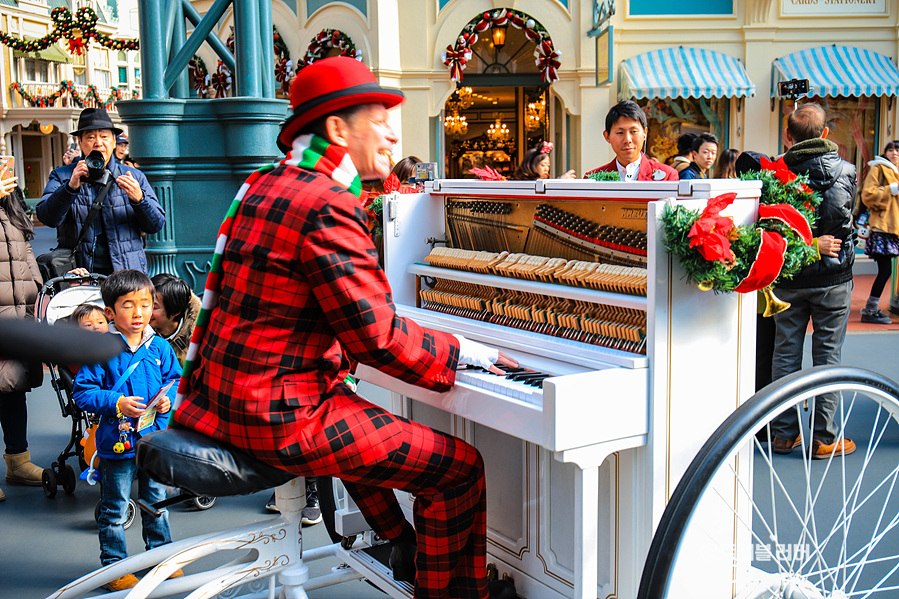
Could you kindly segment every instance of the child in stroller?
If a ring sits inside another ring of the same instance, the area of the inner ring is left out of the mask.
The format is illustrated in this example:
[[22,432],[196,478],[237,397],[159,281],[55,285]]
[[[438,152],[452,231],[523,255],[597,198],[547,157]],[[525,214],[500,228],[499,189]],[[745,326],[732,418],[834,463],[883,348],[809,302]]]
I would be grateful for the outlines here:
[[[69,441],[54,463],[43,472],[42,486],[47,497],[54,498],[60,486],[66,494],[74,493],[78,478],[73,467],[65,462],[71,458],[77,458],[82,471],[81,478],[91,484],[96,484],[99,478],[94,470],[96,449],[93,441],[97,419],[81,410],[74,402],[73,393],[74,379],[80,365],[48,364],[52,385],[56,393],[62,417],[72,417],[72,427]],[[106,276],[88,273],[85,269],[77,269],[61,277],[55,278],[46,282],[39,293],[35,313],[37,320],[47,324],[74,325],[102,332],[107,330],[99,284]],[[189,502],[197,509],[204,510],[213,506],[215,497],[196,497]],[[129,506],[127,528],[131,524],[136,514],[136,505],[132,502]],[[94,513],[97,518],[100,503]]]

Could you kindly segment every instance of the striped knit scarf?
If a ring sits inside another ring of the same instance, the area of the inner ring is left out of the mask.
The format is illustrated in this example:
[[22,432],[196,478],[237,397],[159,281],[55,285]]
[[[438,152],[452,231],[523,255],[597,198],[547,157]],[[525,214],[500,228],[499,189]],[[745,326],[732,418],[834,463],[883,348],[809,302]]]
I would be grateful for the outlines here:
[[[199,361],[198,350],[205,336],[212,311],[217,304],[221,288],[223,252],[229,237],[234,218],[238,211],[241,201],[259,178],[278,166],[272,163],[256,171],[244,182],[230,206],[218,234],[200,310],[187,353],[175,403],[176,409],[188,389],[188,382]],[[321,137],[309,134],[298,137],[294,140],[292,149],[279,164],[317,171],[328,176],[356,197],[360,198],[362,190],[360,177],[345,148],[333,145]]]

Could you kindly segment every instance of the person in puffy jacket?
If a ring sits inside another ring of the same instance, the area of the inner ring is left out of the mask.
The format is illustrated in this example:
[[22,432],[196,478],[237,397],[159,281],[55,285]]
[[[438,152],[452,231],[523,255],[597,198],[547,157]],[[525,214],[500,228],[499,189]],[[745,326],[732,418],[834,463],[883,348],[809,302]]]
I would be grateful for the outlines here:
[[[809,176],[808,185],[823,198],[816,210],[817,219],[812,232],[819,241],[827,235],[834,238],[832,247],[819,248],[822,258],[805,267],[791,279],[779,281],[776,287],[777,297],[791,304],[787,310],[775,315],[776,335],[772,369],[775,380],[801,369],[804,337],[810,319],[813,327],[812,356],[814,365],[839,364],[850,312],[854,249],[851,211],[856,189],[856,171],[854,166],[839,157],[836,144],[827,139],[826,113],[822,107],[812,102],[800,106],[789,117],[784,136],[789,148],[782,158],[792,172]],[[814,459],[852,453],[856,444],[844,436],[835,423],[834,415],[839,408],[837,394],[824,394],[816,398],[813,418],[811,450]],[[772,428],[775,439],[772,449],[777,453],[789,453],[801,443],[797,412],[790,410],[776,420]]]
[[887,144],[883,154],[868,163],[870,169],[863,183],[860,198],[861,202],[868,208],[869,216],[870,236],[865,245],[865,253],[877,264],[878,270],[865,306],[861,311],[861,321],[876,324],[892,324],[891,320],[879,307],[880,297],[891,275],[892,261],[899,253],[899,141],[894,140]]
[[[15,177],[0,180],[0,318],[24,319],[32,309],[42,283],[41,277],[29,242],[34,236],[32,224],[21,206],[22,193]],[[4,459],[7,467],[6,482],[35,486],[41,486],[43,469],[32,463],[27,443],[27,419],[26,392],[40,385],[42,374],[42,366],[39,362],[29,363],[18,360],[0,359],[0,419],[5,447]],[[6,498],[0,490],[0,502]]]
[[114,270],[135,269],[147,273],[147,260],[144,248],[143,233],[152,234],[162,229],[165,223],[165,214],[145,176],[138,169],[119,163],[114,155],[116,136],[123,131],[115,127],[104,109],[87,108],[81,112],[77,131],[73,133],[85,158],[93,151],[99,151],[105,162],[105,170],[114,180],[102,207],[91,225],[91,231],[75,246],[90,212],[92,205],[103,184],[92,179],[84,157],[53,170],[36,211],[39,220],[47,226],[56,227],[59,247],[74,248],[77,266],[99,274],[111,274]]

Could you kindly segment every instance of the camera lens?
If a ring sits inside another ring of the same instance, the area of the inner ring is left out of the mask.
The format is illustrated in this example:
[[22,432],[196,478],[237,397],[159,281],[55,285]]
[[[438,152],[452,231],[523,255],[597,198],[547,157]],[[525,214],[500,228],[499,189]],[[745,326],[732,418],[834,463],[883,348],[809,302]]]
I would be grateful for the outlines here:
[[103,178],[106,162],[101,152],[94,150],[85,157],[85,163],[88,168],[89,176],[89,181],[101,181]]

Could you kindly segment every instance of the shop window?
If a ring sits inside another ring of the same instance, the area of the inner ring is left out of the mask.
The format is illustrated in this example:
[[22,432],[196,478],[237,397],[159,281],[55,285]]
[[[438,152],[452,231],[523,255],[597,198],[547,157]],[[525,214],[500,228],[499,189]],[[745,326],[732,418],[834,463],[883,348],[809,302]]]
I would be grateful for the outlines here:
[[728,130],[729,100],[721,98],[693,98],[659,99],[637,99],[636,101],[646,113],[649,129],[647,134],[646,153],[662,163],[676,154],[676,140],[681,134],[688,133],[697,134],[707,132],[714,134],[719,140],[719,152],[728,147]]
[[[828,133],[827,138],[837,144],[840,157],[855,165],[861,181],[868,171],[867,162],[882,152],[877,133],[879,129],[879,99],[870,97],[839,97],[816,97],[811,100],[825,108],[827,121]],[[782,103],[782,125],[780,133],[782,139],[788,116],[792,111],[792,102],[786,101]]]
[[34,58],[24,58],[24,72],[26,81],[36,82],[40,82],[44,83],[49,82],[50,70],[50,65],[48,61]]
[[492,29],[480,34],[476,43],[471,47],[472,57],[468,63],[463,76],[475,73],[479,74],[540,73],[534,59],[535,43],[528,38],[521,30],[511,26],[505,28],[505,37],[501,46],[495,45],[491,33]]
[[135,68],[134,71],[134,78],[135,86],[140,86],[141,84],[141,69],[139,68]]
[[127,72],[128,71],[127,67],[121,66],[118,69],[118,77],[119,85],[127,85],[128,81]]
[[97,87],[102,89],[110,87],[110,75],[109,71],[101,70],[95,70],[93,74],[93,82]]
[[118,51],[118,62],[127,62],[127,56],[125,52],[123,51]]

